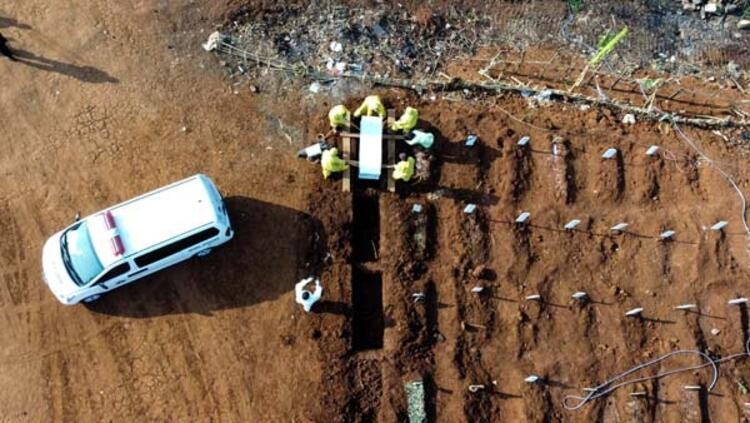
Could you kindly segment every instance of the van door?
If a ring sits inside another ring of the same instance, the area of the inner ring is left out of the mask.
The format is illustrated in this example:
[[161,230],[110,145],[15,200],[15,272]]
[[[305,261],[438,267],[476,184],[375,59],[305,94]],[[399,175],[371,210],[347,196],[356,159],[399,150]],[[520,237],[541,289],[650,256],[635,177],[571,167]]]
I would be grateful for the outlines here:
[[104,272],[89,288],[87,295],[92,295],[109,291],[127,281],[127,274],[131,268],[130,263],[126,261],[115,266]]
[[198,251],[213,245],[209,240],[216,237],[220,232],[216,227],[210,227],[178,240],[166,244],[156,249],[135,258],[134,261],[137,267],[146,274],[149,274],[187,259],[191,257]]

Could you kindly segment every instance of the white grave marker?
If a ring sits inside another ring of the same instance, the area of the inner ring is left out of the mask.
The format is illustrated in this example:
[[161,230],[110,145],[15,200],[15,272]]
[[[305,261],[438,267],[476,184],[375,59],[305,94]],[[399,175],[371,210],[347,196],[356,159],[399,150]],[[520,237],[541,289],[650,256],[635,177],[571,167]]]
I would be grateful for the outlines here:
[[535,295],[530,295],[526,297],[526,300],[535,301],[541,300],[541,295],[537,294],[533,294]]
[[658,146],[654,145],[653,145],[649,147],[646,152],[646,155],[650,156],[654,156],[658,150],[659,148]]
[[530,137],[528,136],[524,136],[518,141],[517,145],[523,147],[528,145],[530,141]]
[[685,385],[684,384],[683,389],[693,391],[699,391],[703,388],[699,385]]
[[576,228],[581,222],[579,219],[573,219],[571,220],[565,224],[564,229],[568,230],[572,230]]
[[676,232],[672,230],[668,230],[663,232],[659,235],[660,237],[660,239],[665,240],[670,239],[674,236]]
[[470,203],[465,207],[463,211],[467,214],[471,214],[475,212],[477,206],[475,205],[477,204]]
[[535,383],[539,381],[539,376],[535,375],[531,374],[533,375],[530,375],[524,379],[524,382],[529,383]]
[[602,158],[606,159],[610,159],[615,158],[618,152],[619,151],[615,148],[609,148],[602,154]]
[[584,299],[588,298],[588,294],[586,292],[580,291],[578,291],[572,294],[572,298],[576,299],[577,300],[586,300]]
[[674,309],[677,310],[687,310],[696,309],[699,307],[695,304],[680,304],[682,305],[675,306]]
[[421,213],[423,209],[423,206],[420,204],[414,204],[412,208],[412,212],[415,213]]
[[472,134],[467,137],[465,144],[467,147],[471,147],[475,145],[478,139],[477,135]]
[[748,299],[744,297],[742,297],[738,298],[732,299],[728,301],[728,305],[737,305],[746,304],[748,303]]
[[720,221],[711,226],[711,230],[719,231],[728,225],[728,222],[726,221]]
[[627,311],[625,314],[625,315],[629,317],[640,316],[643,310],[643,308],[642,307],[638,307]]
[[628,224],[623,222],[622,222],[620,223],[619,223],[610,228],[611,231],[621,232],[625,230],[628,226]]
[[472,294],[473,293],[479,293],[483,292],[484,288],[483,286],[476,286],[471,289]]
[[521,224],[525,223],[529,218],[530,217],[530,213],[528,212],[523,212],[516,218],[515,222]]

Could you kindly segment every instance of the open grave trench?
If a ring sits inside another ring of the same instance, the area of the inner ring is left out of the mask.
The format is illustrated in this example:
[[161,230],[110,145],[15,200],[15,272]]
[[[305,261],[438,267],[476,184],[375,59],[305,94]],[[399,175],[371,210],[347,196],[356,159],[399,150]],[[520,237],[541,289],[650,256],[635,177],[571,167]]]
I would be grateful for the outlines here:
[[[602,142],[600,134],[585,136],[540,134],[495,115],[497,122],[469,120],[466,125],[475,125],[482,141],[472,149],[463,146],[460,135],[464,130],[444,122],[428,108],[424,117],[436,127],[448,126],[437,139],[438,177],[428,186],[418,186],[394,195],[366,185],[355,185],[351,194],[350,269],[351,328],[345,376],[351,389],[345,414],[354,421],[403,421],[408,415],[404,383],[422,380],[429,421],[441,421],[439,415],[460,416],[467,421],[493,421],[500,416],[513,416],[530,421],[557,421],[569,413],[561,406],[562,396],[573,387],[593,384],[622,369],[615,357],[637,362],[668,350],[661,342],[679,337],[682,346],[715,351],[706,318],[699,315],[669,316],[660,301],[709,301],[701,287],[743,274],[744,257],[736,255],[737,238],[723,231],[702,231],[698,225],[724,217],[726,210],[696,206],[712,198],[723,183],[659,133],[630,144],[622,133]],[[672,383],[650,382],[636,386],[644,397],[619,394],[587,406],[579,416],[585,420],[628,419],[650,423],[669,413],[707,415],[717,413],[714,399],[703,400],[700,393],[688,397]],[[681,156],[645,156],[644,143],[669,143]],[[643,305],[646,311],[643,317],[623,318],[624,310]],[[660,241],[656,235],[671,228],[679,231],[675,240]],[[613,160],[600,158],[608,143],[619,150]],[[531,211],[531,220],[520,225],[514,221],[521,211]],[[630,224],[626,231],[610,232],[609,227],[624,220]],[[571,300],[570,294],[581,289],[589,295],[586,301]],[[521,381],[530,374],[539,374],[541,383],[527,385]],[[581,219],[575,230],[564,230],[562,226],[573,217]],[[680,406],[668,408],[658,398],[666,395]],[[532,142],[522,147],[516,142],[528,132]],[[549,349],[565,338],[571,339],[558,352]],[[729,316],[726,320],[741,327],[739,316]],[[477,204],[474,213],[464,213],[466,204]],[[738,290],[721,292],[727,298],[741,294]],[[531,293],[541,296],[539,300],[525,300]],[[729,342],[732,352],[742,347]]]

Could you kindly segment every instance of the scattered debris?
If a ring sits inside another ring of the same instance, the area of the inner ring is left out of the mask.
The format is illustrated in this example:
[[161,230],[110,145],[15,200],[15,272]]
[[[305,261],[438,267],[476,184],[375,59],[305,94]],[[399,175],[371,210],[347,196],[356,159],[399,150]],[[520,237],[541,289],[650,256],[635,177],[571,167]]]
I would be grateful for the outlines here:
[[218,46],[220,42],[224,41],[226,37],[218,31],[214,31],[216,32],[211,33],[208,38],[206,42],[201,45],[205,51],[211,51],[215,50]]
[[330,50],[333,52],[338,53],[342,51],[343,50],[343,46],[340,42],[334,41],[332,41],[329,46]]
[[470,385],[468,386],[468,390],[473,393],[476,393],[481,390],[485,389],[485,385],[480,384],[476,384],[474,385]]
[[352,5],[312,2],[303,2],[299,4],[279,4],[265,8],[261,15],[250,9],[238,15],[226,29],[235,48],[251,52],[257,56],[271,59],[278,65],[292,67],[303,64],[319,71],[328,56],[333,54],[341,63],[362,63],[367,69],[358,69],[372,75],[401,75],[412,77],[431,75],[451,60],[474,55],[480,46],[478,39],[489,39],[494,30],[488,17],[454,7],[434,12],[427,22],[421,22],[403,6],[365,8]]

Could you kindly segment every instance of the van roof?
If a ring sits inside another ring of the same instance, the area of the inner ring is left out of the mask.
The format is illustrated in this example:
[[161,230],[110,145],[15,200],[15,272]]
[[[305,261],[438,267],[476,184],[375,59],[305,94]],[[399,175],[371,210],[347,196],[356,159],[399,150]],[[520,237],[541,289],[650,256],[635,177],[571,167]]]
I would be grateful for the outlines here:
[[[221,206],[219,194],[211,180],[204,175],[199,174],[145,194],[97,213],[87,218],[93,246],[103,266],[107,267],[116,261],[152,247],[158,244],[204,226],[217,222]],[[125,252],[122,257],[114,255],[110,244],[111,234],[107,231],[102,213],[108,210],[111,212],[124,247]]]

